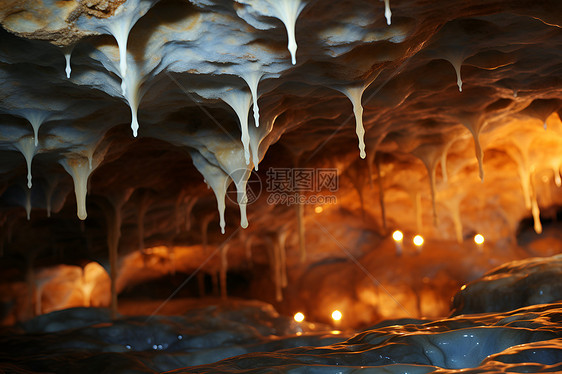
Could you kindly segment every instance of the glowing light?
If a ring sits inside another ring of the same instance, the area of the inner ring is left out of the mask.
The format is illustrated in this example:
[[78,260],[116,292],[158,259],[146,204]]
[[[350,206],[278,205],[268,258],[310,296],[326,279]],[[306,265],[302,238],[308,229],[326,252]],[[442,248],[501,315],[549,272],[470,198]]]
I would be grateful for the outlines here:
[[294,316],[294,320],[297,322],[302,322],[305,318],[304,314],[300,312],[297,312]]
[[413,239],[414,246],[415,245],[419,247],[423,245],[424,241],[423,237],[420,235],[416,235]]
[[393,232],[392,237],[395,242],[395,245],[396,255],[399,256],[402,254],[402,246],[403,234],[401,231],[397,230]]
[[314,210],[316,214],[317,213],[318,215],[318,213],[322,213],[323,211],[323,207],[319,206],[316,206]]
[[464,285],[461,287],[461,291],[462,290],[466,289],[466,285]]
[[331,316],[334,321],[340,321],[342,317],[342,313],[338,310],[334,310],[331,315]]
[[485,240],[483,236],[480,234],[476,234],[474,237],[474,242],[479,245],[483,244]]

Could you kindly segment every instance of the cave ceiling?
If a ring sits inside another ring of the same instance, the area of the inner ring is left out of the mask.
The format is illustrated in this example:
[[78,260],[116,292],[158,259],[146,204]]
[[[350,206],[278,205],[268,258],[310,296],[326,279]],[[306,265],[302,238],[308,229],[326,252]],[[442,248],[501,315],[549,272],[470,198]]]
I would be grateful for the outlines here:
[[[37,254],[64,247],[69,257],[106,254],[108,230],[120,222],[120,252],[147,246],[220,242],[230,238],[246,242],[250,236],[265,247],[272,236],[298,249],[298,220],[306,224],[307,248],[333,245],[335,238],[348,238],[346,245],[382,237],[395,228],[432,238],[462,241],[478,231],[494,242],[514,235],[522,218],[533,217],[535,230],[541,232],[541,217],[560,202],[560,165],[562,161],[562,125],[559,115],[562,104],[562,9],[557,1],[461,1],[387,0],[383,1],[259,0],[81,0],[10,0],[0,3],[0,219],[4,252]],[[294,185],[298,172],[311,172],[315,182],[300,190]],[[337,186],[320,185],[319,174],[337,172]],[[303,195],[307,200],[296,208],[275,198]],[[280,191],[282,178],[294,184]],[[242,192],[251,191],[257,199],[251,199]]]

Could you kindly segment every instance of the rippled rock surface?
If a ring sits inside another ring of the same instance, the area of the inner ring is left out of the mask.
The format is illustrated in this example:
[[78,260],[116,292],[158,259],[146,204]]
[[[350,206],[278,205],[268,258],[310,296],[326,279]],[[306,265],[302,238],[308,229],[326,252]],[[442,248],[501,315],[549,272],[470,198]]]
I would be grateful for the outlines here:
[[498,267],[486,273],[482,278],[470,283],[462,288],[455,296],[453,304],[454,315],[463,314],[507,311],[526,306],[553,302],[562,300],[562,254],[553,257],[539,258],[532,258],[508,263]]
[[[142,317],[126,318],[112,323],[95,309],[78,309],[46,315],[39,321],[26,325],[27,334],[6,330],[0,339],[0,369],[10,373],[67,372],[153,373],[176,369],[174,373],[268,373],[273,372],[352,373],[357,371],[377,373],[407,373],[514,372],[554,372],[562,370],[562,302],[527,307],[508,312],[460,316],[437,321],[405,320],[378,324],[344,341],[345,334],[319,330],[326,327],[309,324],[297,324],[286,318],[277,316],[271,307],[257,302],[229,308],[210,307],[192,311],[182,317]],[[77,327],[71,323],[70,329],[47,333],[63,316],[69,320],[89,313],[92,320],[98,318],[102,323]]]

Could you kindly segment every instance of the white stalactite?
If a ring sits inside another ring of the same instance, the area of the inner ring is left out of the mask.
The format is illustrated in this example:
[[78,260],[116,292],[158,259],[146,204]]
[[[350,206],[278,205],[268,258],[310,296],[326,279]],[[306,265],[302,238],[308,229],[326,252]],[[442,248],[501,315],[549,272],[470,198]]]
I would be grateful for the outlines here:
[[241,139],[244,149],[244,154],[246,165],[250,164],[250,138],[248,128],[248,113],[252,100],[252,96],[249,92],[232,89],[232,90],[226,93],[222,98],[236,113],[238,117],[241,130]]
[[27,187],[30,188],[32,187],[32,172],[31,167],[33,158],[37,152],[37,148],[34,144],[34,136],[26,136],[19,139],[15,144],[16,148],[21,152],[25,159],[27,167]]
[[296,22],[299,15],[307,4],[300,0],[273,0],[268,2],[274,7],[276,13],[276,17],[282,21],[286,28],[288,39],[288,49],[291,55],[291,61],[294,66],[296,63],[296,59],[297,45],[295,33]]
[[225,202],[226,190],[228,186],[230,177],[220,168],[211,164],[197,151],[190,152],[194,166],[204,177],[207,182],[211,187],[216,197],[219,212],[221,233],[225,234],[225,227],[226,225],[224,216],[225,212]]

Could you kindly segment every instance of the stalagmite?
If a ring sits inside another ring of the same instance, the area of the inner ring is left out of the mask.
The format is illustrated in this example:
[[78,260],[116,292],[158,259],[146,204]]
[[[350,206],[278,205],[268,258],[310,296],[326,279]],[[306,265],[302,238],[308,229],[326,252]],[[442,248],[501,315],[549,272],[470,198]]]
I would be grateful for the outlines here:
[[387,21],[387,25],[391,25],[391,19],[392,13],[390,7],[390,3],[389,5],[390,0],[384,0],[385,8],[385,17]]
[[277,18],[283,22],[286,28],[288,39],[288,49],[291,55],[292,64],[296,65],[296,58],[297,46],[295,32],[296,21],[299,15],[306,5],[307,4],[300,0],[270,0],[269,2],[275,9]]
[[368,85],[363,86],[355,86],[342,88],[341,91],[343,93],[348,97],[351,102],[353,106],[353,110],[356,122],[356,133],[358,138],[360,154],[360,157],[364,159],[366,157],[365,146],[364,138],[365,132],[363,124],[363,109],[361,101],[363,93]]
[[229,176],[220,168],[211,164],[197,151],[190,152],[192,159],[194,165],[197,169],[204,177],[207,182],[211,187],[216,197],[220,220],[221,233],[225,234],[225,227],[226,225],[224,216],[225,210],[225,202],[226,190],[228,186]]
[[15,144],[16,148],[22,153],[26,161],[27,167],[27,187],[30,188],[32,187],[32,176],[31,167],[33,158],[37,152],[37,148],[34,144],[34,136],[26,136],[19,139]]
[[250,164],[250,138],[248,130],[248,114],[252,99],[252,95],[249,92],[232,89],[223,96],[222,98],[236,113],[238,117],[241,129],[241,139],[244,149],[244,154],[246,165]]

